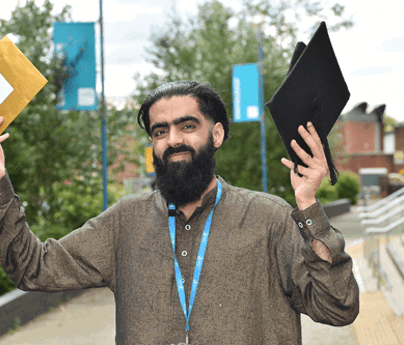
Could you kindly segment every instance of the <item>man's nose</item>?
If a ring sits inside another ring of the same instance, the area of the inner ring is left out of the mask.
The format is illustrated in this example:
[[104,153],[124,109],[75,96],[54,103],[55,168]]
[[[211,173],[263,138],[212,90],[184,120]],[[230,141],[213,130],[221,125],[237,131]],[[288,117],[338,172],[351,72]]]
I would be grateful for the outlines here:
[[172,147],[176,147],[183,144],[184,143],[183,136],[181,132],[175,128],[171,128],[169,132],[169,135],[167,144]]

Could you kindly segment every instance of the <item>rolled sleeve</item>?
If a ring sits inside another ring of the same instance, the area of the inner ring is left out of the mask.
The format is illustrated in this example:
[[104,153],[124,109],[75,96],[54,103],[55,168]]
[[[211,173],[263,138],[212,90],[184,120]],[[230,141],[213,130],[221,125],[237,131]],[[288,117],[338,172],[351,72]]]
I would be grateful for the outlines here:
[[[333,228],[319,201],[304,210],[294,209],[291,213],[290,223],[296,222],[297,226],[293,226],[295,233],[298,228],[304,243],[294,246],[286,241],[285,244],[289,249],[294,248],[294,250],[278,250],[279,256],[279,262],[283,263],[289,260],[292,264],[289,273],[290,280],[295,283],[291,285],[286,285],[288,293],[291,297],[291,304],[295,310],[307,314],[315,321],[339,326],[348,324],[354,321],[359,311],[359,291],[352,270],[352,259],[344,250],[345,242],[340,230]],[[331,263],[320,258],[313,249],[312,244],[313,239],[322,241],[330,252],[332,259]],[[289,256],[288,259],[282,255]],[[288,239],[293,235],[289,234]],[[297,250],[301,252],[299,256]]]
[[291,212],[292,217],[295,221],[299,228],[302,236],[305,241],[310,241],[314,239],[319,239],[319,240],[323,237],[330,227],[330,223],[319,201],[304,210],[300,210],[296,208]]
[[[319,240],[325,245],[330,252],[333,264],[338,263],[345,246],[345,242],[341,232],[333,227],[332,226],[320,202],[318,201],[303,211],[296,208],[292,211],[291,215],[298,227],[306,245],[312,242],[314,239]],[[317,257],[317,255],[311,246],[306,246],[306,253]],[[306,261],[311,261],[307,256]]]

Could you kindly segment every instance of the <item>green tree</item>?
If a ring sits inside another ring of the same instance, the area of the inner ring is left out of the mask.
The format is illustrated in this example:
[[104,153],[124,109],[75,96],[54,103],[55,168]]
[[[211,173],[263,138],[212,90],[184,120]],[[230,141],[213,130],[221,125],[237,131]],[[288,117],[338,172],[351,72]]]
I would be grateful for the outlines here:
[[[28,0],[25,5],[14,10],[9,21],[0,20],[0,37],[10,32],[17,36],[17,45],[27,57],[45,76],[49,82],[43,89],[15,120],[7,130],[11,137],[3,144],[7,161],[7,169],[17,193],[21,195],[26,203],[27,221],[32,222],[42,208],[42,204],[46,201],[49,210],[45,215],[51,219],[53,214],[52,205],[57,202],[57,196],[54,192],[54,186],[67,180],[90,186],[96,195],[103,186],[99,182],[101,166],[100,160],[101,156],[101,117],[99,112],[60,111],[55,108],[56,100],[55,94],[59,86],[56,76],[62,67],[57,60],[53,58],[52,35],[53,35],[52,24],[56,21],[71,21],[70,6],[64,7],[61,14],[52,15],[53,4],[48,0],[41,6],[36,5],[34,0]],[[114,163],[119,155],[126,158],[120,162],[138,162],[138,153],[142,151],[132,144],[128,146],[122,140],[134,133],[133,116],[130,108],[119,111],[110,105],[107,110],[108,131],[108,164]],[[119,168],[124,168],[122,163]]]
[[[232,117],[232,88],[231,83],[232,65],[257,62],[258,50],[256,29],[252,23],[253,19],[259,17],[263,39],[263,48],[264,60],[263,67],[265,84],[264,88],[265,100],[269,100],[284,79],[296,41],[297,21],[287,22],[287,12],[293,11],[297,5],[309,15],[324,19],[322,14],[326,9],[310,5],[309,1],[298,0],[292,3],[281,2],[279,6],[267,1],[245,1],[241,12],[236,12],[217,1],[208,1],[200,5],[196,16],[183,21],[174,12],[166,26],[155,31],[151,38],[151,46],[148,50],[148,59],[161,73],[152,72],[145,77],[135,76],[138,87],[134,98],[139,105],[143,102],[149,90],[167,82],[190,79],[209,82],[218,92],[224,101],[228,114]],[[260,131],[258,123],[231,124],[230,133],[232,138],[217,151],[217,172],[232,184],[255,190],[262,190],[262,174],[260,150]],[[280,159],[287,154],[269,112],[266,110],[268,186],[270,191],[283,197],[291,204],[295,204],[293,191],[290,182],[288,169],[280,163]],[[334,17],[341,17],[344,11],[342,7],[335,8]],[[349,21],[339,22],[340,27],[349,27]],[[333,28],[337,30],[338,22]]]
[[394,132],[394,129],[398,124],[397,120],[390,116],[386,115],[385,114],[383,120],[384,128],[385,132]]
[[[55,108],[57,91],[60,86],[59,79],[64,68],[59,61],[53,57],[52,37],[53,33],[52,24],[56,21],[71,22],[70,7],[66,6],[59,14],[53,15],[53,4],[48,0],[40,7],[32,0],[27,0],[24,6],[18,7],[13,11],[10,20],[0,20],[0,37],[12,32],[16,37],[18,47],[49,81],[46,85],[7,129],[11,136],[3,144],[6,160],[6,167],[16,192],[19,196],[25,209],[26,219],[32,230],[43,240],[49,237],[59,238],[78,227],[90,218],[100,213],[102,209],[101,117],[99,112],[60,111]],[[143,154],[142,143],[135,139],[138,128],[134,126],[133,109],[127,108],[119,111],[109,104],[107,110],[108,144],[108,166],[118,162],[109,174],[110,182],[114,182],[114,177],[128,162],[139,164],[139,159]],[[117,201],[121,191],[118,185],[109,184],[109,204]],[[6,291],[10,285],[7,281],[2,285],[0,274],[0,283]]]

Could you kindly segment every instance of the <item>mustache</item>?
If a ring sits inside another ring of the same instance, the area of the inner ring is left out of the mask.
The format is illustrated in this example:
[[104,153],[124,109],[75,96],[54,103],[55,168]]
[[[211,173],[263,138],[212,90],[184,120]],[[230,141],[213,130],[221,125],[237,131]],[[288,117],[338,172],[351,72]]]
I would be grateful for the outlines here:
[[165,163],[171,154],[183,152],[190,152],[192,157],[194,157],[195,151],[192,147],[184,144],[175,148],[173,147],[168,147],[165,151],[162,158]]

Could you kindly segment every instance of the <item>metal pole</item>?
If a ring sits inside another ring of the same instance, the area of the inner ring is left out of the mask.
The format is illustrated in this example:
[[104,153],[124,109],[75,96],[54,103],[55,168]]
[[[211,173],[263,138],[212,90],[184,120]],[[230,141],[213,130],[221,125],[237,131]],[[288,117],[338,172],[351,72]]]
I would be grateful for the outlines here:
[[258,28],[258,34],[259,56],[259,84],[260,96],[259,94],[261,113],[260,125],[261,139],[261,147],[262,169],[262,176],[263,192],[267,193],[267,174],[266,151],[266,132],[265,119],[264,96],[264,90],[263,61],[262,38],[262,34],[259,26]]
[[102,150],[103,172],[103,195],[104,199],[103,204],[103,210],[106,210],[108,207],[108,198],[107,183],[108,179],[107,162],[107,139],[106,116],[105,96],[104,77],[104,54],[103,19],[102,0],[100,0],[99,3],[100,13],[100,17],[99,21],[100,27],[101,61],[101,82],[102,86],[101,99],[102,128]]

